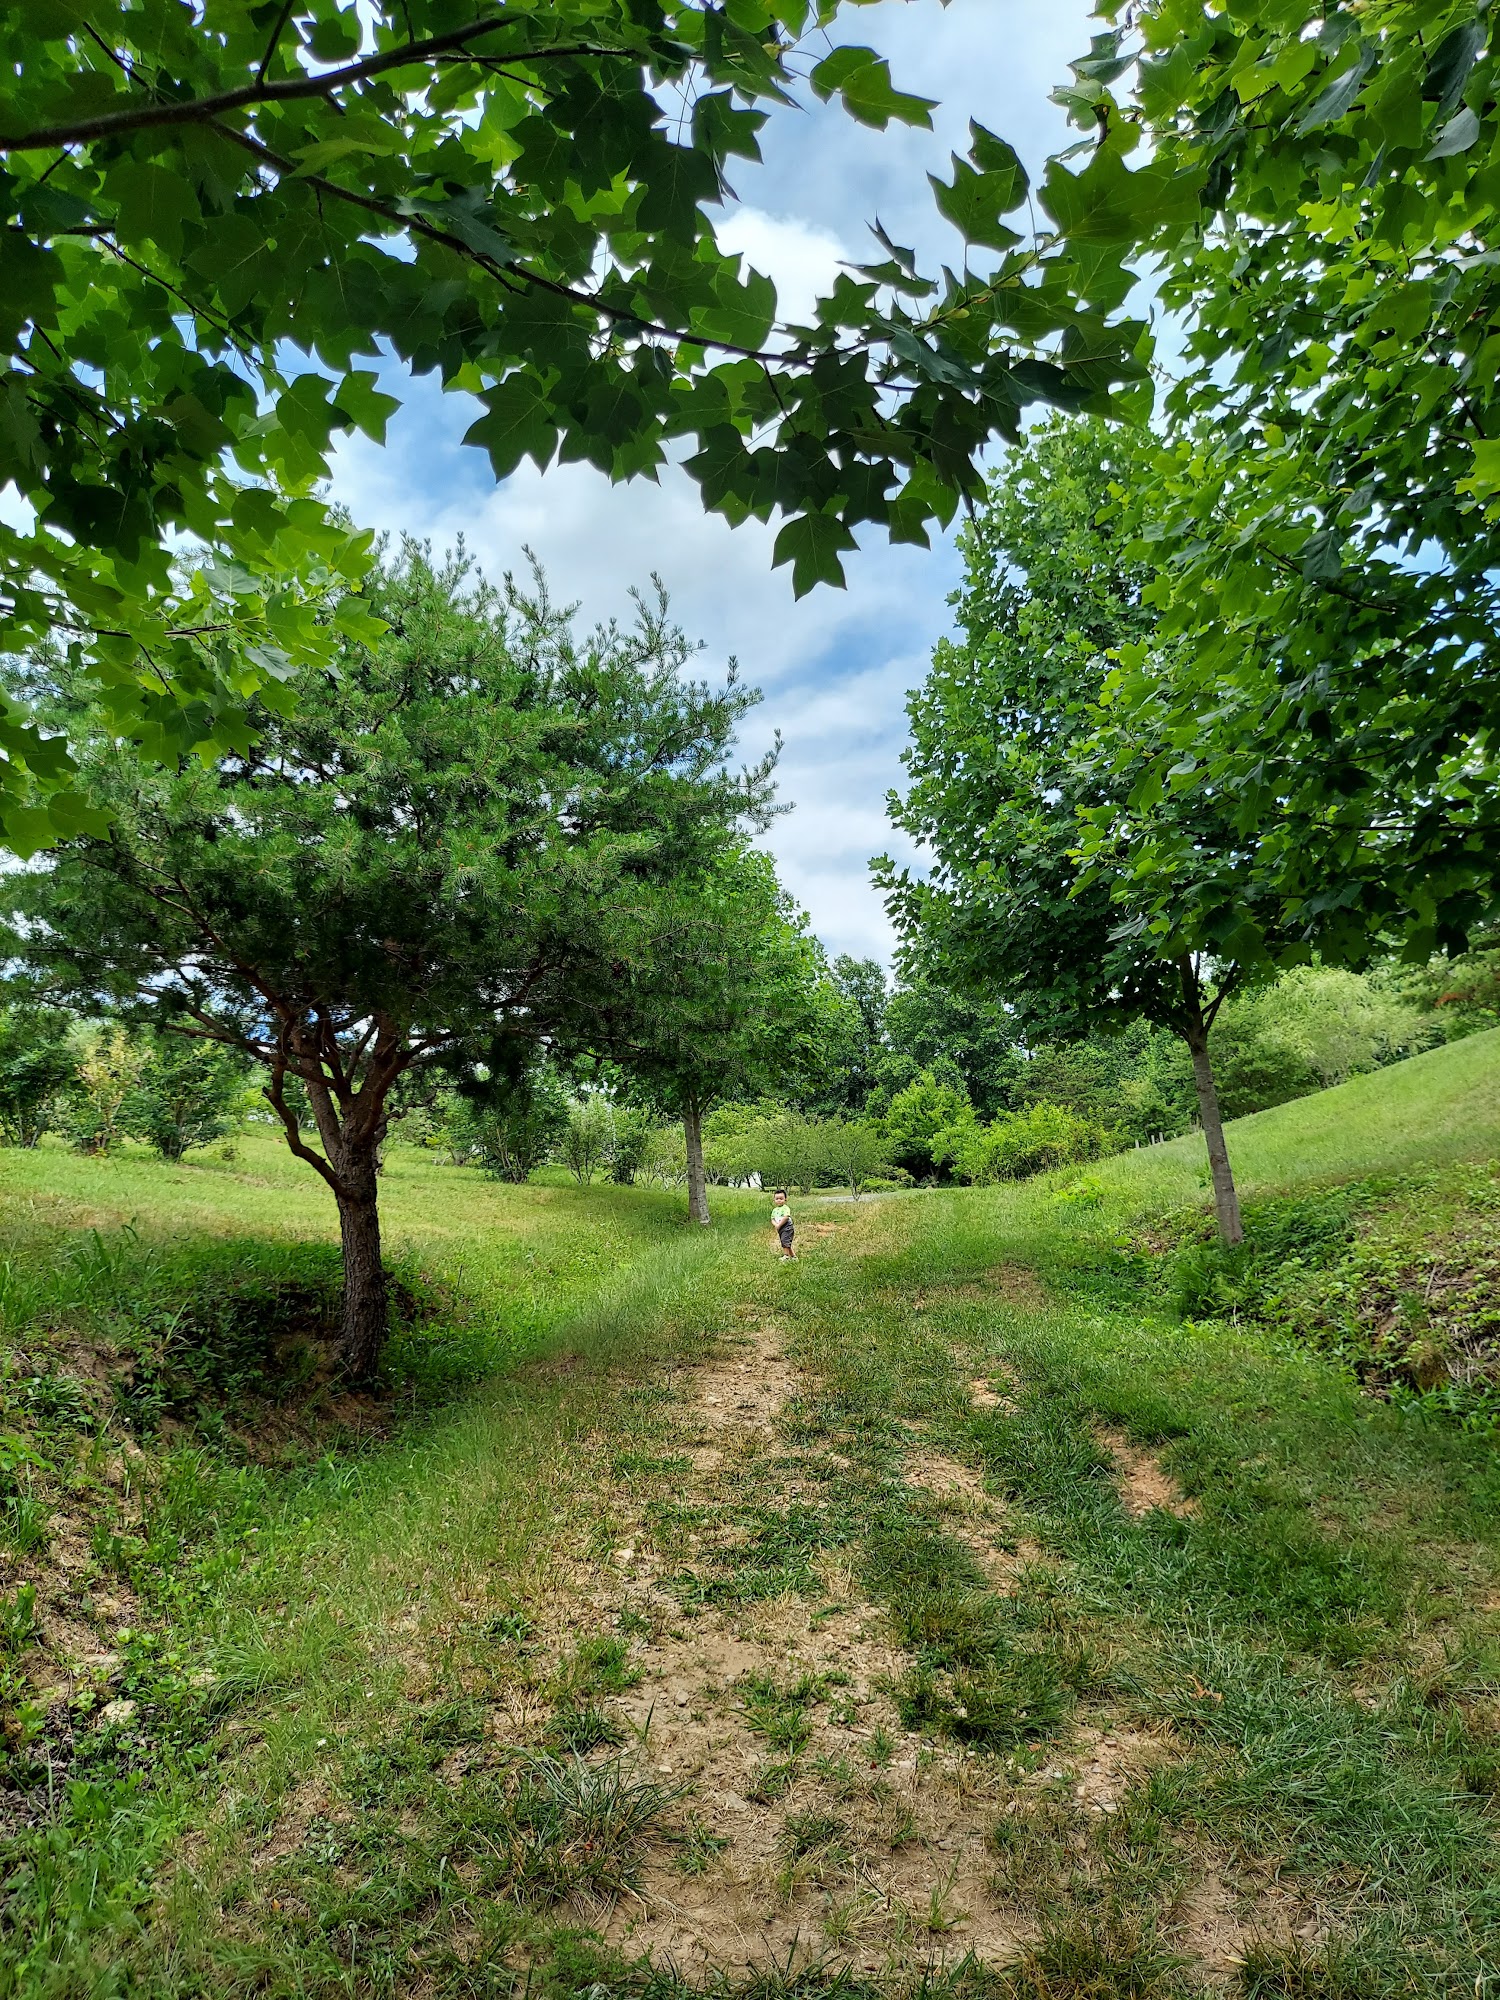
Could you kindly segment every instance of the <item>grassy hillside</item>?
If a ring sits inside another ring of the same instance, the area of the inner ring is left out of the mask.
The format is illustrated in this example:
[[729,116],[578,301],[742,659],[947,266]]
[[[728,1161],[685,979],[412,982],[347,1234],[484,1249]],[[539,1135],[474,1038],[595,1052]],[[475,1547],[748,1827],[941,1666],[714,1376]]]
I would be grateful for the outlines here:
[[[0,1835],[0,1995],[119,1994],[671,1996],[717,1984],[823,2000],[924,1991],[1023,2000],[1194,2000],[1208,1994],[1362,2000],[1499,1993],[1500,1487],[1491,1434],[1314,1346],[1350,1270],[1387,1273],[1481,1225],[1500,1141],[1496,1035],[1477,1038],[1231,1128],[1263,1262],[1201,1270],[1202,1155],[1186,1140],[1040,1184],[800,1210],[802,1261],[769,1260],[758,1199],[730,1200],[714,1233],[688,1233],[677,1198],[633,1190],[508,1189],[397,1150],[383,1197],[404,1304],[388,1396],[353,1400],[320,1374],[319,1335],[334,1290],[332,1202],[267,1140],[198,1166],[0,1154],[0,1434],[10,1441],[0,1684],[7,1720]],[[1182,1271],[1210,1288],[1183,1319]]]

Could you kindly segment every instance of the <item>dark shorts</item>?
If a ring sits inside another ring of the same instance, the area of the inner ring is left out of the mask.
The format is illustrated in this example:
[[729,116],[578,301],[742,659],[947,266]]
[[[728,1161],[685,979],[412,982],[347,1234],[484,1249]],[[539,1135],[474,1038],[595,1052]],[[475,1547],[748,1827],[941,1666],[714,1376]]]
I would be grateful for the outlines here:
[[778,1226],[778,1236],[784,1250],[791,1250],[795,1231],[792,1222],[788,1220]]

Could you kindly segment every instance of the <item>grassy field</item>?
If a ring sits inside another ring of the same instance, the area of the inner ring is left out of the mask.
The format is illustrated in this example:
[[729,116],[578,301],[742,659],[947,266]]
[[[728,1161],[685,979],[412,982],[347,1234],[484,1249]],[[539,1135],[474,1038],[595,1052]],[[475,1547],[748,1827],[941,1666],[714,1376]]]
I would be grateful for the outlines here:
[[[351,1399],[317,1372],[318,1333],[334,1290],[332,1203],[311,1177],[260,1140],[201,1166],[0,1153],[0,1435],[10,1441],[0,1680],[8,1720],[0,1878],[0,1995],[649,1994],[727,1987],[763,1995],[987,1994],[1001,2000],[1500,1996],[1499,1473],[1482,1409],[1367,1394],[1342,1355],[1307,1351],[1332,1308],[1256,1316],[1243,1272],[1229,1310],[1181,1315],[1179,1271],[1203,1231],[1202,1152],[1182,1141],[1024,1187],[799,1207],[801,1261],[770,1260],[759,1198],[724,1197],[714,1232],[688,1234],[678,1196],[622,1189],[503,1188],[397,1149],[382,1194],[404,1308],[386,1397]],[[1231,1128],[1252,1217],[1306,1231],[1351,1181],[1362,1188],[1346,1261],[1379,1223],[1407,1259],[1484,1221],[1500,1150],[1500,1035],[1480,1037]]]

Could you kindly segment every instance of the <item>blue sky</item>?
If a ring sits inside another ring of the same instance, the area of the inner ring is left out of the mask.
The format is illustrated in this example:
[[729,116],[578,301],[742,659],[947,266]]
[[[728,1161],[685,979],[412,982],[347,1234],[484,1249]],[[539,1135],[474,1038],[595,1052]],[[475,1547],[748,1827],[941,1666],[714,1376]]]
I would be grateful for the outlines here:
[[[866,872],[869,856],[892,845],[884,795],[899,779],[906,692],[921,681],[933,643],[946,629],[958,565],[951,545],[893,549],[872,531],[848,566],[848,588],[793,601],[788,571],[770,569],[774,526],[732,529],[704,513],[686,476],[616,488],[591,468],[571,465],[538,476],[529,465],[497,487],[482,453],[460,446],[474,407],[428,380],[391,384],[406,400],[383,449],[357,439],[340,450],[333,491],[363,524],[450,542],[462,531],[481,565],[494,574],[520,564],[525,543],[542,559],[557,596],[580,600],[584,619],[628,614],[627,588],[659,571],[684,629],[706,643],[705,668],[733,653],[766,700],[746,728],[745,750],[757,754],[778,727],[786,740],[780,771],[781,797],[794,808],[770,837],[783,878],[831,951],[889,957],[891,934]],[[1047,96],[1088,42],[1091,21],[1081,0],[880,0],[847,10],[835,39],[873,44],[889,57],[898,86],[938,100],[933,133],[866,131],[832,107],[777,113],[763,135],[764,165],[735,164],[736,207],[724,221],[724,238],[775,281],[791,317],[829,281],[841,257],[869,258],[868,222],[878,215],[897,240],[916,245],[930,267],[962,250],[933,207],[925,175],[965,149],[971,116],[1010,139],[1033,169],[1068,136],[1063,117]]]

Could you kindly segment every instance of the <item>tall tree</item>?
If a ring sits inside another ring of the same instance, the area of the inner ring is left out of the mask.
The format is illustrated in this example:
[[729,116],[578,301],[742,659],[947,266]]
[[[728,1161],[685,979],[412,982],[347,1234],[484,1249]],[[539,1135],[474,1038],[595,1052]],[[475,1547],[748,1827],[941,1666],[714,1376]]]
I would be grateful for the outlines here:
[[1148,233],[1164,298],[1183,329],[1181,358],[1165,400],[1170,432],[1136,509],[1157,575],[1159,629],[1175,641],[1171,684],[1149,671],[1129,675],[1121,698],[1144,709],[1131,733],[1160,743],[1161,759],[1137,780],[1230,801],[1247,838],[1276,821],[1285,910],[1321,910],[1330,920],[1324,948],[1357,963],[1367,949],[1371,911],[1420,958],[1435,946],[1456,949],[1500,907],[1500,751],[1494,694],[1500,614],[1500,378],[1494,361],[1500,188],[1495,172],[1500,61],[1487,9],[1468,0],[1373,0],[1349,7],[1259,4],[1227,10],[1198,0],[1145,0],[1122,31],[1099,38],[1064,95],[1084,125],[1200,181],[1199,227]]
[[[544,591],[495,590],[473,577],[463,556],[435,566],[423,548],[408,543],[371,588],[371,603],[389,629],[374,647],[346,644],[336,674],[305,673],[292,714],[258,713],[255,743],[241,754],[155,774],[103,735],[79,742],[82,782],[112,817],[109,837],[70,841],[47,867],[10,878],[20,953],[64,992],[181,1022],[261,1063],[290,1150],[326,1180],[338,1204],[344,1255],[343,1362],[356,1378],[375,1367],[388,1320],[379,1226],[377,1164],[396,1085],[419,1069],[482,1056],[496,1073],[518,1067],[505,1053],[567,1022],[576,1032],[607,991],[621,907],[685,867],[700,867],[735,826],[758,819],[767,802],[768,765],[734,776],[725,758],[753,695],[687,679],[689,648],[660,605],[641,600],[634,629],[603,628],[580,641]],[[305,1136],[287,1094],[293,1079],[306,1089],[317,1130]]]
[[641,898],[628,945],[623,945],[603,1019],[602,1044],[623,1067],[634,1092],[683,1122],[690,1221],[706,1225],[710,1219],[703,1149],[703,1117],[720,1101],[772,1093],[792,1097],[817,1056],[816,1033],[821,1018],[822,954],[803,917],[780,887],[770,857],[752,848],[722,849],[702,871],[677,876],[652,898]]
[[[911,698],[910,788],[890,801],[893,820],[934,857],[925,879],[883,860],[875,868],[913,961],[1003,1000],[1032,1037],[1068,1039],[1144,1017],[1181,1035],[1191,1055],[1221,1234],[1232,1243],[1243,1233],[1213,1077],[1209,1033],[1228,994],[1305,948],[1300,929],[1282,926],[1276,896],[1258,878],[1255,851],[1212,799],[1165,794],[1150,815],[1133,806],[1107,698],[1114,656],[1126,645],[1153,652],[1153,612],[1143,596],[1151,574],[1133,557],[1110,496],[1151,453],[1150,441],[1085,420],[1062,421],[1033,435],[1005,466],[965,543],[966,581],[956,600],[962,637],[939,644],[926,685]],[[1133,862],[1143,820],[1177,864],[1170,897],[1153,893],[1148,910],[1137,895]],[[1086,834],[1092,847],[1087,869],[1078,858]]]
[[[875,263],[842,273],[805,326],[778,324],[775,287],[717,240],[733,159],[755,160],[769,108],[834,100],[863,125],[929,124],[930,104],[900,90],[873,49],[831,43],[837,0],[282,0],[10,0],[0,8],[6,91],[0,126],[0,486],[13,482],[36,518],[0,527],[0,610],[16,650],[66,630],[116,727],[165,751],[242,741],[247,694],[269,703],[287,666],[331,656],[315,600],[363,551],[313,498],[336,433],[384,437],[398,364],[479,400],[469,437],[503,478],[522,461],[588,460],[614,479],[651,476],[676,459],[729,521],[784,515],[775,550],[801,591],[835,580],[862,521],[918,543],[977,487],[976,453],[1037,398],[1104,408],[1114,387],[1143,380],[1136,325],[1110,330],[1079,277],[1094,266],[1001,219],[1026,214],[1027,178],[1008,143],[979,128],[935,198],[967,246],[962,270],[932,281],[881,231]],[[15,710],[0,719],[0,805],[19,844],[77,831],[82,805],[60,747]],[[184,534],[214,555],[179,569],[170,558]],[[1156,206],[1184,198],[1160,175]]]

